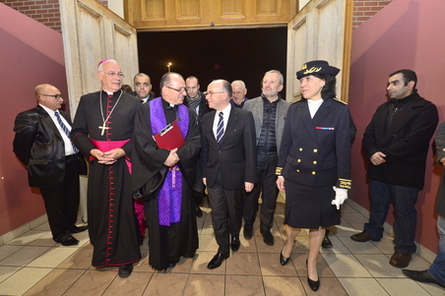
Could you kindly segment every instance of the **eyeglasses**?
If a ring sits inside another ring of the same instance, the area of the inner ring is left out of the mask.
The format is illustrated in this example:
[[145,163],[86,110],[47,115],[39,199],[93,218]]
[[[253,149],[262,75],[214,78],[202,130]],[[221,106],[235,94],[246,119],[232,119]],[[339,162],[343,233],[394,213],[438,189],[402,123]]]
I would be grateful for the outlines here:
[[175,91],[179,93],[180,93],[184,92],[186,88],[184,87],[183,87],[179,89],[174,88],[169,86],[166,86],[167,88]]
[[106,72],[108,73],[102,72],[103,73],[113,78],[117,76],[120,78],[124,78],[124,74],[121,72],[117,73],[113,72]]
[[204,92],[205,97],[206,96],[210,96],[210,97],[214,95],[214,94],[221,93],[225,93],[225,91],[206,91],[208,92]]
[[56,99],[57,100],[63,97],[61,96],[63,95],[59,94],[51,95],[49,94],[42,94],[43,96],[52,97]]

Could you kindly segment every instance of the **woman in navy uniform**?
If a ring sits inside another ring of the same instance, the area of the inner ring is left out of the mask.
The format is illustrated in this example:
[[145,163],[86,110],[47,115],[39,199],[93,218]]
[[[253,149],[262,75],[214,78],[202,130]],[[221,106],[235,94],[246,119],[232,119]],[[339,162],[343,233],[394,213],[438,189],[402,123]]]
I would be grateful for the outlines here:
[[306,63],[296,74],[301,84],[301,92],[304,99],[298,101],[291,105],[288,111],[284,128],[277,169],[277,185],[279,190],[286,193],[285,218],[284,222],[287,235],[287,241],[280,255],[280,262],[282,266],[289,262],[296,237],[301,228],[310,228],[309,254],[307,260],[308,284],[312,290],[317,291],[320,284],[316,264],[319,251],[327,227],[340,224],[339,207],[347,198],[347,192],[351,187],[350,173],[351,139],[355,130],[349,110],[346,104],[336,99],[336,76],[340,70],[331,66],[325,61],[318,60]]

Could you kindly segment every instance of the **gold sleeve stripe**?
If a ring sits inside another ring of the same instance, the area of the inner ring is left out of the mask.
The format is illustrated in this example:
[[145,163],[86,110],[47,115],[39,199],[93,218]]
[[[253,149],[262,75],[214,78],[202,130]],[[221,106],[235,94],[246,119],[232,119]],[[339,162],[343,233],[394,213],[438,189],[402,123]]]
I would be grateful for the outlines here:
[[339,188],[347,189],[351,189],[352,184],[352,180],[339,178]]
[[282,171],[283,168],[281,167],[276,167],[276,171],[275,174],[279,176],[281,175]]

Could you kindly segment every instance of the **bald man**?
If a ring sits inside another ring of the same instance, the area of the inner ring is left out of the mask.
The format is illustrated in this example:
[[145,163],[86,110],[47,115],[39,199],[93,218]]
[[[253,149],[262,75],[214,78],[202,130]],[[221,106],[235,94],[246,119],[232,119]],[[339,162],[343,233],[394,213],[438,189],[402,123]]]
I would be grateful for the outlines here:
[[19,159],[28,168],[28,177],[29,187],[39,187],[47,210],[48,221],[53,240],[65,246],[77,245],[79,241],[71,235],[86,230],[87,226],[78,227],[74,225],[76,220],[79,203],[79,174],[86,174],[86,166],[84,161],[78,153],[78,149],[74,147],[69,137],[71,126],[71,120],[65,112],[59,110],[64,102],[60,92],[55,86],[48,84],[41,84],[36,87],[34,93],[38,105],[34,108],[20,113],[16,117],[14,130],[16,134],[13,142],[14,152]]

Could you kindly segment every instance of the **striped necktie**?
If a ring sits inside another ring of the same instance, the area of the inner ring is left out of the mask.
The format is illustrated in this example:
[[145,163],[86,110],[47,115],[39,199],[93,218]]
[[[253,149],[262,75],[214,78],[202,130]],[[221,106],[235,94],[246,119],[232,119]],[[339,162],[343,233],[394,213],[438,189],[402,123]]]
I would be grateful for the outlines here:
[[[55,112],[55,114],[57,121],[62,129],[70,140],[71,142],[70,136],[70,132],[66,126],[63,122],[60,116],[59,112]],[[78,148],[74,146],[74,145],[71,141],[73,148],[74,152],[77,153],[79,152]]]
[[224,116],[223,112],[219,112],[219,119],[217,127],[216,136],[216,141],[219,143],[224,133]]

